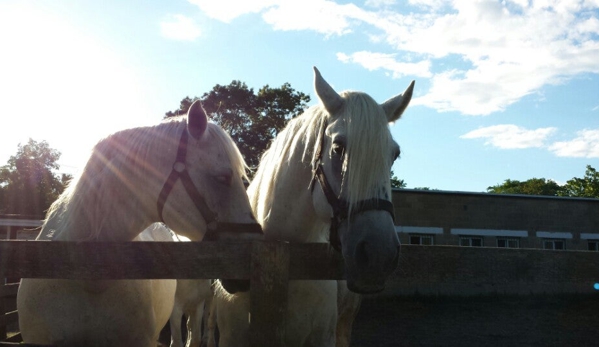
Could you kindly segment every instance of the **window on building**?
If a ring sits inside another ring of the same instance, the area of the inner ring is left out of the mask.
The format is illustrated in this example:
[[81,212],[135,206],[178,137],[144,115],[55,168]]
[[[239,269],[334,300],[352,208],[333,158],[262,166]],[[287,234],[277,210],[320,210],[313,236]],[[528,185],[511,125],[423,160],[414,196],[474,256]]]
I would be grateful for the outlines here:
[[434,243],[434,239],[433,235],[410,235],[409,238],[409,243],[415,245],[433,245]]
[[497,239],[497,247],[502,248],[519,248],[520,246],[520,240],[519,238],[499,237]]
[[543,247],[544,249],[555,250],[565,250],[565,240],[561,239],[545,239],[543,243]]
[[477,247],[482,247],[483,245],[483,241],[482,237],[476,236],[460,236],[460,246]]
[[588,241],[588,250],[591,251],[599,251],[599,241]]

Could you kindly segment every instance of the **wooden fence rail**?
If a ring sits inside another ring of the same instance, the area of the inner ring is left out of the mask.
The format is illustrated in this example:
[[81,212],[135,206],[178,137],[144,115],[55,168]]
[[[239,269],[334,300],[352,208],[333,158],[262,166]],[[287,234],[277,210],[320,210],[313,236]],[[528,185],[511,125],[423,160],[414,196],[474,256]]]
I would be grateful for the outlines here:
[[[340,255],[325,244],[291,244],[279,242],[230,243],[193,243],[155,242],[101,243],[90,242],[80,243],[32,241],[0,241],[0,278],[130,279],[169,278],[197,278],[250,279],[252,284],[250,308],[252,312],[251,339],[252,346],[280,346],[284,328],[284,315],[287,302],[287,280],[310,279],[343,279],[343,262]],[[594,287],[599,281],[599,252],[581,251],[548,251],[536,249],[514,249],[473,247],[404,245],[401,251],[400,267],[387,279],[387,289],[384,294],[393,296],[418,294],[431,295],[531,294],[588,293],[599,293]],[[16,313],[2,314],[13,309],[16,286],[0,286],[0,335],[5,324],[16,319]],[[5,296],[13,300],[6,311],[3,306]]]
[[[193,242],[129,242],[123,243],[75,242],[13,241],[0,241],[0,277],[83,279],[95,280],[104,279],[251,279],[250,300],[251,321],[250,328],[250,346],[283,346],[288,280],[314,279],[319,280],[343,278],[343,261],[341,255],[325,244],[292,244],[274,241],[229,243]],[[0,326],[5,326],[16,318],[16,312],[0,317]],[[16,287],[4,287],[1,293],[14,293]]]

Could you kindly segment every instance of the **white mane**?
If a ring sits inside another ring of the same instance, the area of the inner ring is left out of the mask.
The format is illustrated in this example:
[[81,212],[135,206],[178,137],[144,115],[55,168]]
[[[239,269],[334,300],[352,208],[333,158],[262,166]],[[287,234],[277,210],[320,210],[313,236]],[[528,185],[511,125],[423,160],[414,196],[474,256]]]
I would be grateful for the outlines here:
[[[345,162],[343,166],[343,178],[347,192],[346,196],[350,211],[358,201],[378,197],[383,190],[390,196],[390,184],[389,177],[391,161],[388,155],[392,139],[389,131],[387,118],[382,108],[371,97],[362,92],[340,92],[345,104],[337,116],[345,118],[347,140]],[[324,126],[328,123],[330,117],[321,104],[310,108],[304,113],[291,121],[275,139],[268,150],[264,153],[252,184],[261,190],[249,198],[254,212],[259,205],[266,206],[266,211],[257,215],[268,216],[272,201],[269,201],[279,180],[293,179],[280,174],[281,168],[289,163],[301,161],[310,169],[315,165],[317,148],[320,144]]]

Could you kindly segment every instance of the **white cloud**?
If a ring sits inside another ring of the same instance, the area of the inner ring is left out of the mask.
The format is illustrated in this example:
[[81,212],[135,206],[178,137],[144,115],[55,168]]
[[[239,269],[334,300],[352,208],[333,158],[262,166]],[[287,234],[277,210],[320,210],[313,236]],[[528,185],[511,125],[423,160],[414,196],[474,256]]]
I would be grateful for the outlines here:
[[285,31],[294,30],[309,30],[324,34],[328,36],[333,35],[342,35],[352,32],[352,24],[357,22],[370,14],[353,4],[345,4],[341,5],[332,1],[324,0],[306,0],[302,1],[282,1],[276,6],[268,9],[263,15],[263,19],[276,30],[281,30]]
[[512,149],[539,148],[543,147],[547,138],[558,129],[552,127],[529,130],[525,128],[510,124],[498,125],[477,129],[461,136],[462,139],[486,139],[485,144],[502,149]]
[[[423,105],[432,107],[442,112],[447,111],[457,111],[466,115],[485,115],[504,110],[507,106],[532,93],[543,85],[542,79],[546,81],[549,77],[546,71],[538,71],[532,75],[528,75],[532,73],[524,67],[515,63],[509,64],[504,64],[499,68],[492,62],[481,62],[477,68],[466,71],[462,70],[450,70],[441,72],[434,75],[431,80],[431,86],[427,94],[413,100],[413,105]],[[517,76],[528,76],[528,78],[517,78]]]
[[393,78],[399,78],[406,75],[425,77],[431,77],[432,75],[430,71],[430,61],[424,60],[414,63],[397,61],[396,54],[387,54],[364,51],[360,51],[348,55],[344,53],[337,53],[337,59],[345,63],[356,63],[361,65],[370,71],[373,71],[382,69],[391,72]]
[[222,0],[218,1],[206,0],[187,0],[197,6],[209,17],[228,23],[242,15],[254,13],[260,13],[264,21],[276,30],[288,31],[295,30],[307,30],[314,31],[328,36],[333,35],[343,35],[352,32],[352,26],[362,21],[370,22],[376,18],[374,14],[366,11],[353,4],[339,4],[330,0],[311,0],[297,1],[275,0],[249,0],[241,2],[237,0]]
[[397,1],[395,0],[366,0],[365,3],[366,6],[377,7],[386,7],[390,6],[395,5]]
[[257,13],[261,12],[265,9],[278,3],[279,3],[279,0],[248,0],[244,1],[234,0],[220,0],[216,1],[212,0],[187,0],[192,4],[198,6],[204,13],[210,17],[221,21],[227,23],[244,14]]
[[195,23],[192,19],[183,15],[173,15],[167,20],[160,23],[161,31],[162,36],[171,39],[185,41],[193,41],[201,35],[201,30]]
[[502,110],[526,95],[539,91],[544,85],[560,83],[577,74],[585,72],[599,73],[599,41],[596,36],[597,18],[577,8],[562,8],[558,11],[544,7],[537,7],[523,2],[516,12],[498,2],[486,2],[454,1],[444,3],[451,7],[451,12],[402,15],[397,13],[373,24],[386,32],[387,42],[397,49],[422,54],[440,60],[452,56],[459,57],[470,66],[458,71],[441,70],[432,79],[431,89],[421,98],[414,100],[414,104],[423,104],[441,111],[457,111],[464,114],[483,115]]
[[599,129],[589,130],[588,128],[577,133],[578,136],[574,139],[569,141],[556,142],[547,148],[556,155],[560,157],[594,158],[599,158]]
[[[368,69],[386,69],[393,78],[406,74],[431,78],[431,89],[412,102],[444,111],[455,111],[470,115],[485,115],[502,110],[529,94],[538,93],[543,86],[563,83],[580,73],[599,73],[599,21],[598,17],[599,1],[566,1],[510,0],[503,1],[435,0],[410,0],[408,9],[402,12],[392,11],[393,7],[385,6],[383,11],[376,7],[388,4],[393,0],[367,0],[365,9],[352,4],[341,4],[328,0],[287,1],[279,0],[250,0],[233,4],[233,0],[214,1],[206,0],[190,0],[210,16],[226,22],[244,13],[257,13],[276,30],[311,30],[328,36],[353,34],[359,24],[359,33],[378,43],[384,43],[401,54],[393,55],[371,52],[368,57],[358,48],[355,53],[347,52],[337,56],[344,61],[361,65]],[[448,69],[443,62],[448,57],[465,63],[457,70]],[[417,57],[418,65],[400,57]],[[433,75],[426,75],[425,70],[431,71]]]

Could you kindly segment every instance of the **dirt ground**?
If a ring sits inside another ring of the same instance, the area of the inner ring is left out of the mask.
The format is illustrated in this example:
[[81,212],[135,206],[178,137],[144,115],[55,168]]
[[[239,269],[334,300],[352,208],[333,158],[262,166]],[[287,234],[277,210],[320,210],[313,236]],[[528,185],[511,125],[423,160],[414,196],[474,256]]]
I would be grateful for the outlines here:
[[[510,347],[531,346],[573,346],[578,347],[599,346],[599,293],[592,295],[557,295],[454,297],[425,297],[421,296],[386,298],[365,298],[354,324],[351,347],[429,346],[506,346]],[[171,339],[167,326],[160,338],[166,347]]]
[[[578,347],[599,346],[599,292],[595,295],[557,295],[507,296],[453,297],[429,297],[419,296],[388,298],[365,298],[354,324],[351,347],[431,346],[482,346],[512,347],[533,346],[573,346]],[[169,333],[166,328],[161,340],[168,346]]]
[[423,346],[599,346],[599,294],[595,295],[525,296],[493,296],[462,298],[425,297],[365,299],[355,322],[352,337],[352,347]]

